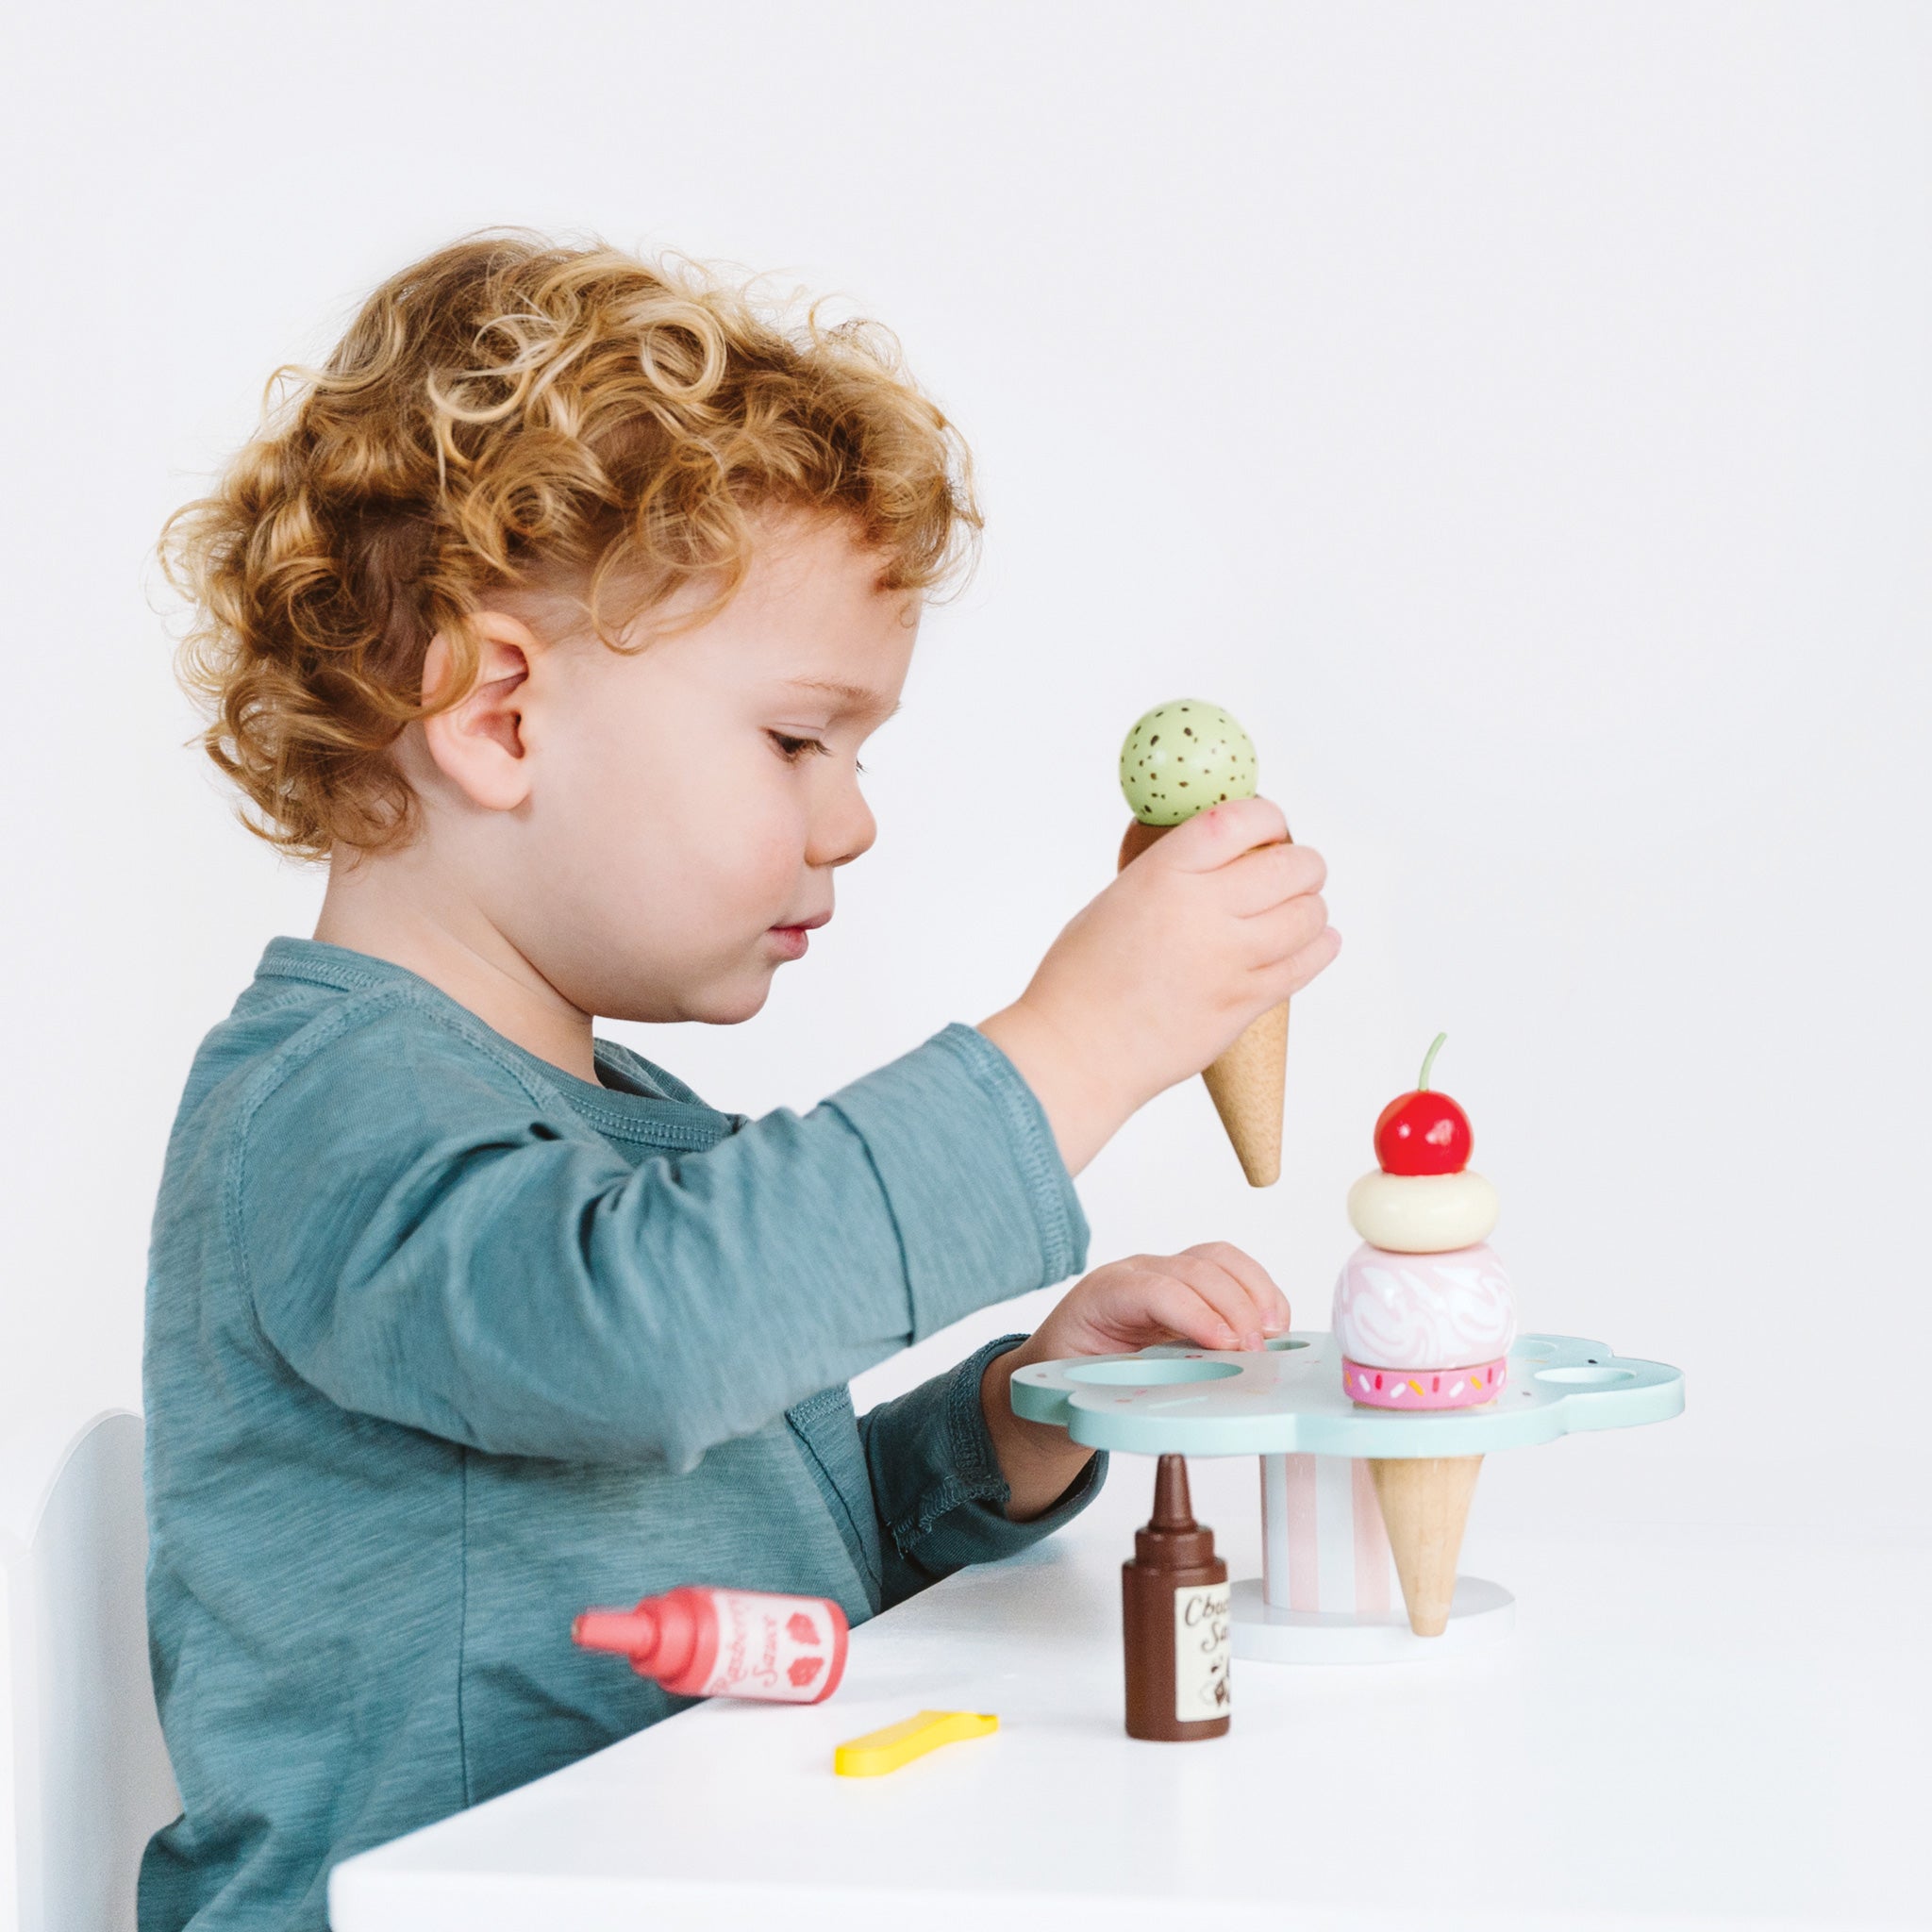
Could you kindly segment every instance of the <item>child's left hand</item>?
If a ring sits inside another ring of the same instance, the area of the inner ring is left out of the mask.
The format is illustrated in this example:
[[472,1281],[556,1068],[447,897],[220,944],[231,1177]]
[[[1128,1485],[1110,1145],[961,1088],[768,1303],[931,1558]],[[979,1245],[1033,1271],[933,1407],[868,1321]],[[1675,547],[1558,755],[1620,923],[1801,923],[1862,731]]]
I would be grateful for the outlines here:
[[1131,1351],[1157,1343],[1179,1341],[1212,1349],[1259,1349],[1267,1338],[1286,1332],[1291,1321],[1288,1300],[1259,1262],[1228,1242],[1207,1242],[1173,1256],[1137,1255],[1101,1267],[1076,1282],[1018,1355],[1033,1360]]
[[1026,1342],[990,1362],[981,1381],[981,1403],[998,1457],[1011,1492],[1007,1514],[1016,1522],[1038,1516],[1066,1491],[1092,1454],[1058,1427],[1023,1422],[1012,1413],[1008,1387],[1013,1370],[1031,1363],[1077,1356],[1121,1353],[1175,1340],[1212,1349],[1259,1349],[1267,1338],[1287,1332],[1291,1321],[1289,1302],[1259,1263],[1229,1243],[1209,1241],[1174,1256],[1136,1256],[1101,1267],[1077,1282]]

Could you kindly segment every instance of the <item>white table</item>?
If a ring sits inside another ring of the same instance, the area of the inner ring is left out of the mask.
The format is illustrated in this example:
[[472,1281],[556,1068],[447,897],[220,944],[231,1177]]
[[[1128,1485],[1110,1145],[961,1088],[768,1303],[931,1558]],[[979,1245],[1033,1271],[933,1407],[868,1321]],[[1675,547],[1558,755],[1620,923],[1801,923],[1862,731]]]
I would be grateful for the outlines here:
[[[856,1632],[845,1684],[823,1707],[705,1705],[538,1783],[342,1865],[333,1893],[336,1932],[851,1931],[895,1915],[926,1928],[1155,1926],[1346,1928],[1647,1928],[1926,1925],[1932,1889],[1921,1860],[1929,1809],[1931,1553],[1913,1545],[1823,1545],[1692,1535],[1562,1541],[1484,1535],[1480,1493],[1463,1567],[1506,1582],[1518,1597],[1517,1631],[1493,1650],[1404,1666],[1236,1665],[1234,1727],[1226,1740],[1186,1745],[1135,1743],[1121,1729],[1118,1568],[1151,1493],[1151,1461],[1117,1457],[1108,1493],[1069,1532],[1018,1560],[963,1574]],[[833,1777],[833,1745],[924,1707],[995,1710],[1003,1728],[873,1781]],[[1258,1563],[1254,1461],[1192,1462],[1196,1507],[1240,1577]]]

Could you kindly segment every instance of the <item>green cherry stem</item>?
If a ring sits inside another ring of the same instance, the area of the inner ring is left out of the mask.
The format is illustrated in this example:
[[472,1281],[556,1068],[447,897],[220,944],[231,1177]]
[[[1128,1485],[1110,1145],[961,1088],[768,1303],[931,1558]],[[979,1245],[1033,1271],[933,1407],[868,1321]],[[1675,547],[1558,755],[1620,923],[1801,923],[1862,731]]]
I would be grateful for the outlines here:
[[1447,1033],[1439,1033],[1434,1040],[1423,1063],[1418,1082],[1418,1091],[1428,1091],[1431,1070],[1437,1055],[1446,1041]]

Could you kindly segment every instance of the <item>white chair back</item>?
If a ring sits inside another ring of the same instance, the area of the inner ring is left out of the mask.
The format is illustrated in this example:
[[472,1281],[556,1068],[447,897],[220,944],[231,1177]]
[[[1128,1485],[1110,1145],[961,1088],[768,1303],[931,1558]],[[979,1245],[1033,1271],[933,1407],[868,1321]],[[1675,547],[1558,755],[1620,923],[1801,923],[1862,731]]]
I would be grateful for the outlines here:
[[6,1588],[7,1647],[10,1655],[12,1831],[19,1932],[133,1932],[136,1874],[142,1847],[151,1833],[179,1814],[179,1801],[159,1727],[149,1667],[144,1604],[146,1537],[142,1477],[142,1424],[140,1416],[114,1410],[94,1418],[72,1442],[50,1484],[26,1545],[0,1543]]

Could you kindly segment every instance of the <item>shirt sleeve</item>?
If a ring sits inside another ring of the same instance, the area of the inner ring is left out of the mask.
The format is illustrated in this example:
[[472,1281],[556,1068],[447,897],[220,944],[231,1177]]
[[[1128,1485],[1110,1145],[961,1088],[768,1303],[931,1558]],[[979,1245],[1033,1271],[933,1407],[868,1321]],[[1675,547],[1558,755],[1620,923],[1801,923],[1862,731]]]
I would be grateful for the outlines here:
[[278,1064],[243,1107],[229,1170],[229,1225],[238,1272],[262,1335],[296,1373],[341,1406],[494,1453],[693,1468],[708,1448],[772,1423],[792,1405],[988,1304],[1064,1277],[1082,1263],[1087,1227],[1039,1103],[1005,1057],[974,1030],[956,1025],[802,1116],[780,1109],[706,1147],[633,1160],[575,1123],[516,1064],[373,994],[355,1017]]
[[1011,1491],[999,1469],[979,1394],[987,1364],[1026,1339],[1010,1334],[987,1344],[956,1368],[868,1412],[858,1423],[881,1535],[884,1604],[888,1608],[967,1564],[995,1560],[1028,1547],[1071,1521],[1097,1495],[1106,1479],[1108,1456],[1098,1452],[1047,1512],[1025,1523],[1011,1522],[1005,1513]]

